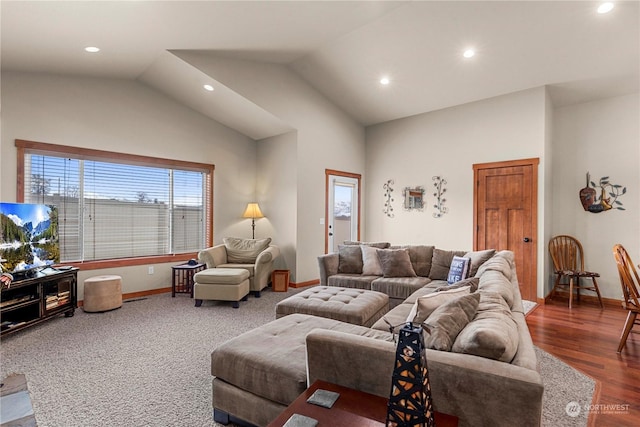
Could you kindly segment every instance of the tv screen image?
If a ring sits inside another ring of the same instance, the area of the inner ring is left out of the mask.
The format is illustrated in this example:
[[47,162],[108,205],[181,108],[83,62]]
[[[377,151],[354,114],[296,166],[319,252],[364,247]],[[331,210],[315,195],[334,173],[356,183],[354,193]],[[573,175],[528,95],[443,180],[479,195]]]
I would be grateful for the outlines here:
[[13,203],[0,202],[0,259],[3,271],[14,273],[19,273],[42,267],[50,266],[60,262],[60,255],[58,235],[58,212],[56,206],[43,204]]

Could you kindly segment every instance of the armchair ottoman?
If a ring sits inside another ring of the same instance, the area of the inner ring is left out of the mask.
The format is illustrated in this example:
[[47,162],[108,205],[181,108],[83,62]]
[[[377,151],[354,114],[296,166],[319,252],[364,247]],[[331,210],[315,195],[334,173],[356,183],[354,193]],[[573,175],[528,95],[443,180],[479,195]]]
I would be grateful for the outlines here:
[[256,297],[260,297],[261,290],[269,285],[271,278],[271,274],[274,269],[274,261],[280,255],[280,251],[278,247],[270,244],[271,239],[258,239],[224,238],[224,243],[199,251],[198,258],[200,262],[206,264],[207,269],[219,268],[244,269],[249,272],[249,290]]

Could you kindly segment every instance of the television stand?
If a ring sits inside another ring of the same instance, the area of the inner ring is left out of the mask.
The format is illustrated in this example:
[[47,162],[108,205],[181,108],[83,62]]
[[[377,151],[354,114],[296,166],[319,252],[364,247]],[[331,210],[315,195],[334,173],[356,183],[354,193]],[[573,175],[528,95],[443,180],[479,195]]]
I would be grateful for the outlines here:
[[1,290],[0,313],[0,336],[4,336],[63,314],[67,317],[72,317],[77,306],[77,268],[62,271],[52,268],[36,272],[32,277],[21,277],[13,282],[9,287]]

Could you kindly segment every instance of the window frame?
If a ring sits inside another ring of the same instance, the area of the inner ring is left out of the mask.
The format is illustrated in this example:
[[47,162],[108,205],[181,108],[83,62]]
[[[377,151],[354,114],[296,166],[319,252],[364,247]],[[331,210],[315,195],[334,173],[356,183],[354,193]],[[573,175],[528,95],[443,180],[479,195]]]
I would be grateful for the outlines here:
[[[17,187],[16,199],[18,203],[24,203],[25,165],[25,155],[32,154],[50,155],[55,154],[64,154],[75,159],[117,162],[134,165],[172,168],[205,173],[207,177],[204,190],[205,194],[205,247],[211,246],[213,241],[213,197],[215,165],[202,163],[161,158],[101,150],[16,139],[15,144],[17,151]],[[83,270],[90,270],[182,261],[197,257],[197,252],[187,252],[186,253],[159,255],[152,256],[69,262],[62,262],[61,265],[69,265],[77,267]]]

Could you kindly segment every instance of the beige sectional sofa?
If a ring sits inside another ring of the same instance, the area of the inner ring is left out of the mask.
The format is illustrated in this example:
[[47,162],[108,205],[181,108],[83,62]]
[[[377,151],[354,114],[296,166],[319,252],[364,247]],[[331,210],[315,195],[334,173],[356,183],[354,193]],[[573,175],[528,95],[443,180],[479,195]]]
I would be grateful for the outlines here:
[[[395,345],[386,321],[380,319],[370,328],[305,314],[290,314],[236,337],[214,350],[211,359],[214,417],[220,423],[239,420],[260,426],[267,425],[310,384],[319,379],[362,390],[385,397],[389,395],[395,350]],[[459,417],[459,426],[539,426],[541,421],[543,385],[539,374],[533,345],[524,317],[513,256],[510,251],[500,251],[484,262],[488,253],[469,253],[477,262],[472,267],[476,280],[470,280],[472,287],[477,284],[479,300],[475,316],[454,339],[452,351],[426,350],[435,409]],[[422,246],[404,248],[413,254],[411,261],[423,274],[419,276],[386,281],[380,276],[366,278],[356,273],[337,273],[337,259],[332,255],[320,256],[319,260],[323,284],[360,287],[389,292],[389,296],[401,300],[384,318],[391,324],[403,324],[419,297],[432,296],[420,299],[420,303],[448,291],[446,280],[430,278],[430,270],[435,267],[434,278],[445,270],[445,257],[452,258],[454,253]]]

